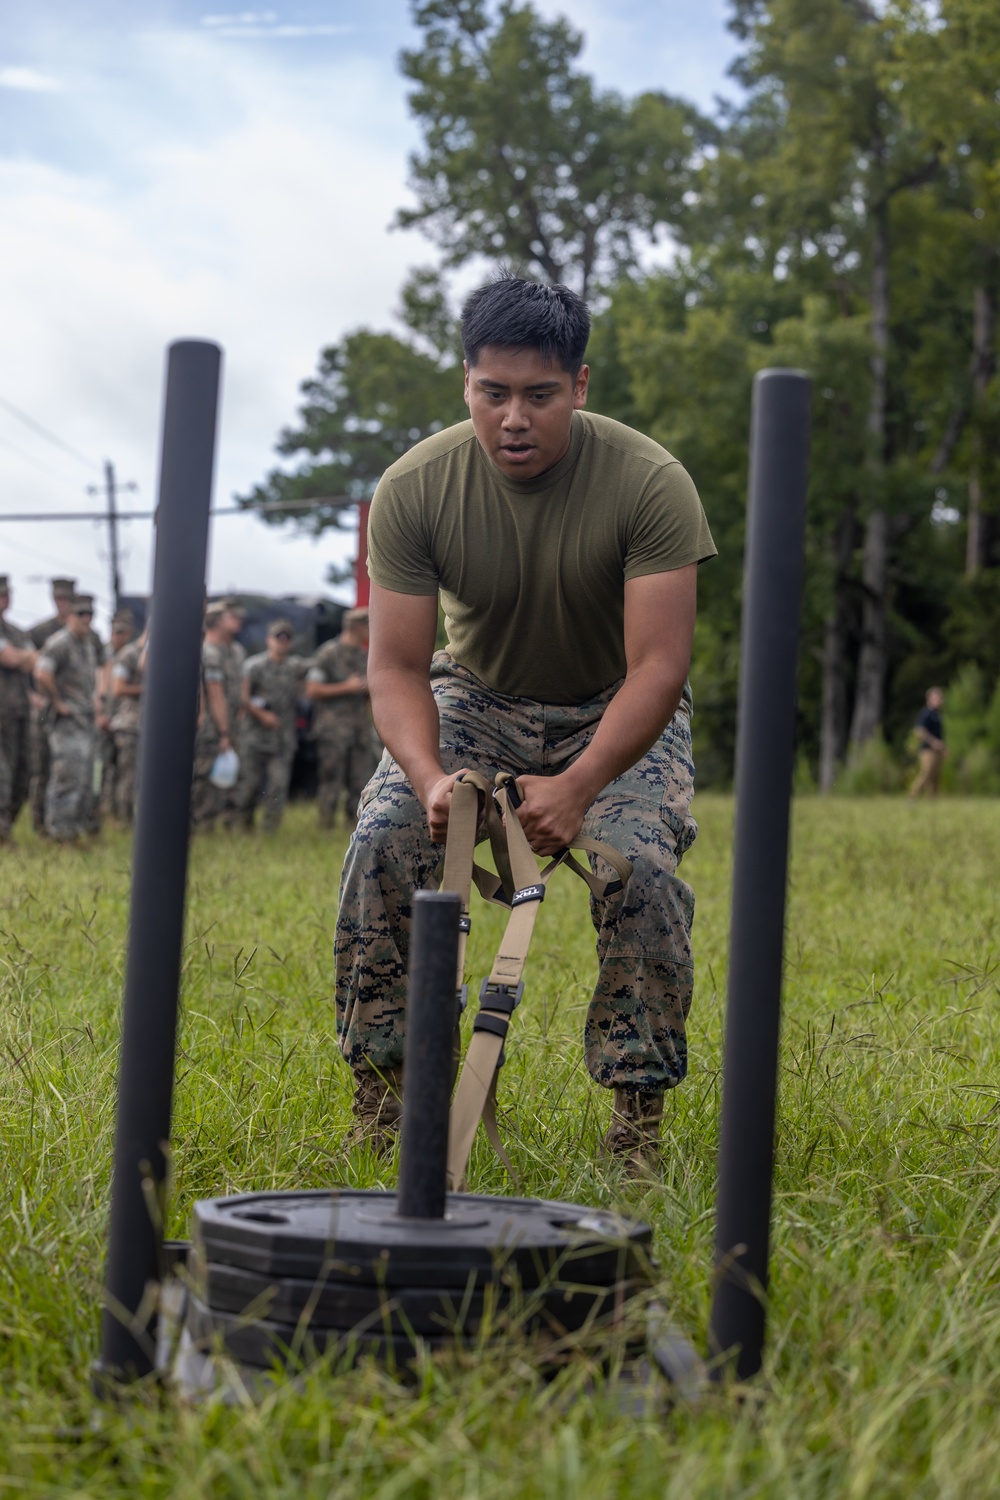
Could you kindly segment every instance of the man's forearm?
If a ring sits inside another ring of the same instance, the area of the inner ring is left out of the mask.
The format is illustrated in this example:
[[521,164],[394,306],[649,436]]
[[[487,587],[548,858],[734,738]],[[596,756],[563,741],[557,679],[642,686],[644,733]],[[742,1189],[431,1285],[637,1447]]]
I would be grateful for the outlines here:
[[666,674],[657,663],[631,671],[606,710],[589,746],[563,774],[577,787],[588,806],[604,787],[639,761],[657,740],[676,712],[682,697],[684,682]]
[[307,683],[306,694],[307,699],[316,701],[345,696],[358,696],[366,694],[367,688],[353,685],[346,680],[341,682],[331,683]]
[[387,668],[370,674],[368,684],[374,723],[380,737],[392,756],[403,769],[416,794],[424,805],[430,789],[444,774],[440,759],[440,723],[437,707],[427,678],[404,669]]
[[35,675],[36,685],[53,705],[58,701],[58,692],[53,674],[49,671],[36,669]]
[[209,714],[219,735],[224,738],[228,738],[230,731],[228,716],[228,706],[224,690],[221,684],[216,682],[209,682],[206,686],[206,692]]

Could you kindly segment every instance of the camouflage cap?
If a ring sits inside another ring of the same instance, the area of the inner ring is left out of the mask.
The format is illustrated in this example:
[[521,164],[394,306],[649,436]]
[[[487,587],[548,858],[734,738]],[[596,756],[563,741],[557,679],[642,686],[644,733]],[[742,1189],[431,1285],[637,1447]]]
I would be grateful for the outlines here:
[[93,613],[94,607],[94,599],[92,595],[88,594],[74,594],[71,599],[71,612],[76,613],[87,611]]
[[363,624],[367,625],[369,621],[369,610],[365,607],[347,609],[342,617],[342,627]]
[[217,601],[222,611],[236,613],[242,616],[246,615],[246,609],[239,599],[232,597],[228,597]]
[[281,633],[287,633],[290,637],[294,638],[295,632],[294,626],[286,619],[278,619],[271,622],[267,633],[269,637],[275,636]]
[[122,608],[114,612],[111,623],[113,628],[118,627],[133,628],[135,623],[133,614],[131,610],[127,608]]
[[9,594],[9,577],[5,574],[0,574],[0,594]]
[[76,579],[61,577],[51,579],[50,584],[53,599],[72,599],[76,592]]
[[223,615],[226,611],[225,606],[219,602],[214,602],[207,605],[205,612],[205,624],[206,628],[213,628],[219,624]]

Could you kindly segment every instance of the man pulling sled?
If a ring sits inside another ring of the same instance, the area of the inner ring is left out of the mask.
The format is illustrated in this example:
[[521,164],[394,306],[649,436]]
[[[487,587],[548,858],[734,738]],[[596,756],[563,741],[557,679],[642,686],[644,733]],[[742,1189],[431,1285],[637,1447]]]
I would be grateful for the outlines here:
[[[372,501],[368,536],[371,595],[368,682],[374,719],[387,751],[364,792],[343,872],[336,938],[336,1000],[339,1045],[355,1076],[355,1140],[384,1150],[400,1121],[412,891],[436,884],[458,778],[507,787],[502,803],[537,856],[556,856],[581,836],[611,847],[632,867],[624,882],[597,855],[590,899],[600,969],[584,1027],[585,1062],[596,1083],[615,1092],[604,1150],[637,1173],[654,1166],[665,1090],[683,1081],[687,1066],[686,1021],[691,999],[693,894],[676,870],[698,831],[689,813],[693,789],[688,672],[695,615],[697,566],[716,552],[698,494],[685,469],[656,442],[620,423],[585,411],[589,371],[583,360],[591,326],[585,303],[568,289],[504,276],[471,294],[462,314],[468,420],[424,440],[386,471]],[[443,605],[449,645],[435,652],[439,596]]]

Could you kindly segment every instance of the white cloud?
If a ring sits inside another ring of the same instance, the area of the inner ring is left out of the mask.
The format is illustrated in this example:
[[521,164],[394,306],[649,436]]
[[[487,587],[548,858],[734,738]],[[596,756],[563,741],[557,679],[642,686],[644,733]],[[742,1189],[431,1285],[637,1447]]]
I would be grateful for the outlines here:
[[[222,342],[226,356],[216,496],[219,506],[264,475],[279,428],[294,417],[298,383],[312,372],[319,348],[359,323],[387,323],[408,265],[427,253],[413,236],[386,233],[396,206],[403,200],[407,124],[391,63],[331,57],[324,67],[291,75],[266,56],[218,47],[212,36],[168,33],[142,39],[128,61],[149,82],[151,110],[158,91],[182,90],[186,105],[183,137],[168,119],[132,131],[140,142],[160,136],[153,147],[122,140],[120,159],[98,176],[20,158],[0,162],[0,327],[0,393],[83,454],[113,457],[120,479],[140,482],[139,509],[154,499],[164,347],[176,337],[205,336]],[[246,518],[220,518],[214,525],[210,584],[279,593],[321,591],[327,565],[351,552],[351,539],[331,533],[315,542]],[[16,582],[14,618],[28,620],[45,609],[45,586],[27,581],[66,568],[108,603],[103,531],[89,523],[0,527],[0,556]],[[0,410],[0,510],[92,509],[82,491],[93,471],[40,441]],[[151,527],[138,521],[125,529],[127,588],[142,592],[149,579]],[[119,131],[121,99],[108,102],[113,129]],[[100,90],[91,87],[88,109],[99,109]],[[191,131],[203,112],[214,128]]]
[[241,19],[239,24],[224,24],[229,18],[212,18],[212,24],[217,26],[212,35],[228,38],[267,40],[272,39],[304,39],[322,37],[332,37],[353,34],[356,28],[346,24],[295,24],[289,23],[266,25],[245,24]]
[[25,92],[55,92],[60,90],[62,86],[58,80],[33,68],[25,66],[0,66],[0,87]]

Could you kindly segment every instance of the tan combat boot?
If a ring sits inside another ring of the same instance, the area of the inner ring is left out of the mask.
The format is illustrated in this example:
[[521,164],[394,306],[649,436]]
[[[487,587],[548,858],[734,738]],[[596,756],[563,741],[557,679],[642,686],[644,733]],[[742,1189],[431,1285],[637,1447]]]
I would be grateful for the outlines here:
[[658,1141],[663,1109],[663,1091],[628,1090],[617,1087],[614,1091],[611,1123],[601,1143],[601,1156],[622,1162],[627,1177],[634,1178],[650,1177],[659,1165]]
[[379,1156],[390,1154],[398,1136],[402,1115],[403,1066],[386,1068],[380,1072],[366,1067],[354,1070],[355,1088],[352,1109],[357,1121],[344,1142],[347,1150],[363,1145]]

